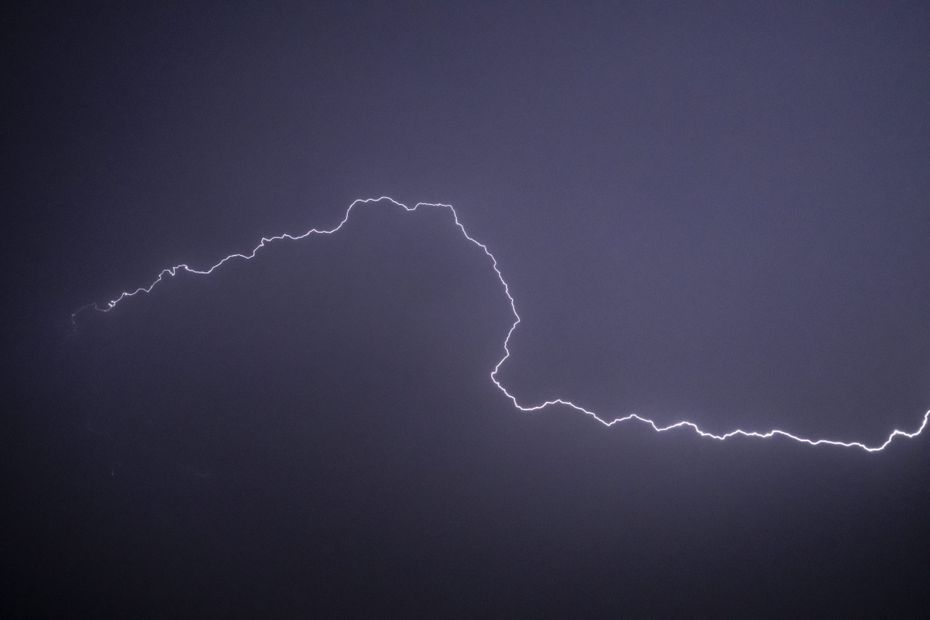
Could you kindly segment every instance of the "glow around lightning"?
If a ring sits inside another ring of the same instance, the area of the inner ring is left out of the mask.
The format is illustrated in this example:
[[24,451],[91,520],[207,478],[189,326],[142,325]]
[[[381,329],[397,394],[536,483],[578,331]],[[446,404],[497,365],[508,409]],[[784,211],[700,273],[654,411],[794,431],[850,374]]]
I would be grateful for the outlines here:
[[265,245],[284,240],[299,241],[315,235],[331,235],[337,233],[346,225],[357,206],[371,203],[382,204],[402,209],[405,213],[413,213],[421,209],[438,209],[448,211],[464,239],[483,251],[500,283],[513,315],[513,321],[503,342],[503,355],[490,372],[490,380],[520,412],[530,413],[557,406],[561,406],[589,416],[606,427],[632,422],[643,424],[660,433],[682,429],[691,431],[702,438],[723,441],[737,437],[764,439],[782,438],[813,446],[831,446],[860,449],[870,453],[881,452],[898,438],[915,438],[927,428],[930,409],[925,413],[919,426],[912,432],[894,429],[883,442],[872,445],[857,441],[845,441],[824,438],[814,439],[796,435],[777,428],[763,432],[738,429],[721,434],[705,431],[693,422],[684,420],[663,426],[648,418],[633,413],[620,417],[606,417],[566,399],[557,398],[530,405],[523,404],[497,379],[501,368],[511,355],[509,345],[511,337],[522,321],[508,283],[503,275],[496,258],[486,245],[470,235],[460,220],[455,208],[450,204],[420,202],[411,207],[387,196],[375,198],[357,199],[348,206],[341,221],[332,229],[311,229],[301,234],[282,234],[263,238],[250,252],[230,254],[208,268],[200,269],[181,264],[163,269],[149,285],[122,292],[103,306],[94,303],[83,306],[71,314],[72,324],[76,325],[79,314],[92,309],[106,314],[128,298],[150,294],[161,282],[182,272],[206,277],[232,260],[252,260]]

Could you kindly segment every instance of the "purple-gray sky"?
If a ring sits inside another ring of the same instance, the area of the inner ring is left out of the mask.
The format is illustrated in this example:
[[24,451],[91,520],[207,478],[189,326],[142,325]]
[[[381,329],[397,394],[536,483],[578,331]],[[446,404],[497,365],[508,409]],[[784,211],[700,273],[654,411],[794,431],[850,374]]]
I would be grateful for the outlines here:
[[67,319],[74,308],[143,284],[170,264],[207,265],[268,235],[336,225],[352,199],[368,196],[453,203],[468,229],[495,253],[524,319],[500,378],[527,403],[561,395],[611,416],[637,411],[666,424],[687,417],[710,431],[783,429],[809,436],[878,443],[894,428],[913,429],[930,406],[930,14],[925,3],[705,3],[504,3],[148,4],[21,8],[8,23],[8,205],[9,376],[13,377],[14,606],[100,615],[484,613],[741,614],[925,612],[929,549],[928,440],[906,441],[879,455],[769,441],[716,442],[629,426],[608,429],[563,409],[529,416],[516,412],[487,379],[510,323],[506,301],[481,251],[463,242],[447,215],[365,208],[336,236],[270,247],[252,263],[231,265],[207,279],[181,277],[107,315],[84,316],[73,333]]

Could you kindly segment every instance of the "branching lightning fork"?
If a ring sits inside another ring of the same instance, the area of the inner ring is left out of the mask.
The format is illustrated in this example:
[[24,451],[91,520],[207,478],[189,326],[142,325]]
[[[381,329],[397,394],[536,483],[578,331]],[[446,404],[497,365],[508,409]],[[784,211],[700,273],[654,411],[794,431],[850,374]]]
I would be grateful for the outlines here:
[[501,366],[512,356],[509,347],[511,337],[521,321],[509,286],[500,269],[496,258],[485,245],[470,235],[460,220],[454,207],[448,204],[419,202],[412,207],[386,196],[376,198],[357,199],[348,206],[341,221],[332,229],[311,229],[299,235],[283,234],[264,238],[248,253],[234,253],[223,258],[209,268],[198,269],[182,264],[163,269],[149,285],[121,293],[103,306],[93,303],[77,309],[71,317],[74,326],[80,313],[91,309],[101,312],[109,312],[126,299],[143,294],[149,294],[159,283],[182,272],[204,276],[211,274],[228,262],[235,259],[252,260],[265,245],[282,240],[298,241],[314,235],[331,235],[341,230],[349,220],[354,209],[359,205],[373,203],[385,203],[411,213],[423,208],[447,210],[452,216],[456,226],[467,241],[481,249],[489,260],[492,268],[502,286],[514,319],[503,342],[503,354],[490,373],[490,380],[512,403],[515,408],[523,412],[534,412],[559,405],[589,416],[606,427],[633,421],[646,425],[659,433],[680,429],[689,429],[700,437],[722,441],[735,437],[766,439],[781,437],[812,446],[824,445],[860,449],[870,453],[883,451],[897,438],[915,438],[927,428],[930,411],[926,412],[919,427],[911,432],[894,429],[881,444],[871,445],[856,441],[848,442],[831,439],[812,439],[796,435],[780,429],[772,429],[766,432],[748,431],[737,429],[720,435],[702,430],[697,424],[685,420],[664,426],[635,413],[610,419],[565,399],[560,398],[549,400],[534,405],[524,405],[497,379]]

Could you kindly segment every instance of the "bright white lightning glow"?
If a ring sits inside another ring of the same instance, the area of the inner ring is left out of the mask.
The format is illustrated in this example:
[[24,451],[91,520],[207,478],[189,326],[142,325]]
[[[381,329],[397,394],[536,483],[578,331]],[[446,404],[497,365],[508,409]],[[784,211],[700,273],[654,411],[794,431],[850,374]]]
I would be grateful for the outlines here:
[[496,258],[485,245],[470,235],[459,219],[457,212],[451,204],[417,202],[412,208],[385,195],[377,198],[357,199],[348,206],[342,220],[332,229],[311,229],[299,235],[283,234],[262,238],[257,246],[247,254],[237,253],[228,255],[207,269],[195,269],[183,263],[163,269],[149,285],[130,291],[125,291],[102,307],[95,303],[81,307],[72,314],[72,323],[76,325],[77,315],[90,308],[100,312],[109,312],[125,299],[141,294],[148,294],[167,277],[174,277],[180,271],[196,275],[209,275],[229,261],[236,259],[249,260],[255,257],[258,251],[270,243],[282,240],[298,241],[313,235],[330,235],[339,231],[349,220],[352,212],[359,204],[386,203],[412,214],[421,208],[443,209],[451,213],[455,224],[466,240],[481,249],[490,261],[491,266],[502,286],[514,318],[503,344],[504,354],[490,372],[490,380],[513,404],[515,408],[523,412],[536,412],[552,406],[560,405],[589,416],[606,427],[626,422],[635,421],[649,426],[658,433],[687,428],[701,437],[722,441],[738,436],[765,439],[781,437],[813,446],[827,445],[848,448],[858,448],[870,453],[882,451],[898,437],[913,438],[921,434],[927,426],[930,410],[925,413],[919,426],[913,433],[894,429],[882,443],[870,446],[858,441],[847,442],[830,439],[811,439],[795,435],[777,428],[762,432],[737,429],[720,435],[704,431],[695,423],[683,420],[663,427],[652,420],[634,413],[610,419],[602,417],[595,412],[562,398],[549,400],[533,405],[523,405],[497,378],[500,368],[511,356],[509,344],[512,335],[521,321],[508,285],[500,269]]

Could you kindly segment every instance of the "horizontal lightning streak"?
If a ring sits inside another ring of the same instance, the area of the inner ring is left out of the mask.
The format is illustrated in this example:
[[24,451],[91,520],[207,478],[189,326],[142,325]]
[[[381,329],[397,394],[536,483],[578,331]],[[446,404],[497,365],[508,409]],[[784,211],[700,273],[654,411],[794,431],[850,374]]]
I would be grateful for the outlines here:
[[509,342],[521,319],[509,286],[500,269],[496,258],[486,246],[468,233],[453,206],[448,204],[420,202],[411,207],[386,196],[375,198],[356,199],[348,207],[341,221],[333,229],[321,229],[313,228],[299,235],[283,234],[263,238],[248,254],[238,253],[230,254],[207,269],[195,269],[184,263],[163,269],[149,285],[129,291],[125,291],[102,307],[95,303],[88,304],[76,310],[71,316],[72,324],[76,326],[77,316],[89,309],[107,313],[124,300],[142,294],[149,294],[161,282],[182,272],[204,276],[211,274],[228,262],[235,259],[252,260],[260,249],[273,242],[284,240],[298,241],[314,235],[331,235],[339,231],[349,220],[354,209],[359,205],[373,203],[388,203],[409,213],[415,212],[422,207],[448,210],[452,215],[455,224],[466,240],[481,249],[490,261],[493,270],[501,284],[514,318],[503,344],[504,355],[495,365],[490,374],[491,381],[512,403],[515,408],[523,412],[536,412],[552,406],[560,405],[586,415],[607,427],[626,422],[634,421],[647,425],[659,433],[688,428],[700,437],[723,441],[737,436],[764,439],[781,437],[812,446],[827,445],[848,448],[858,448],[870,453],[884,451],[897,437],[914,438],[921,434],[927,426],[930,418],[930,409],[925,413],[919,426],[913,433],[894,429],[882,443],[871,446],[857,441],[847,442],[829,439],[810,439],[778,429],[761,432],[737,429],[723,434],[716,434],[702,430],[697,424],[685,420],[663,426],[650,419],[634,413],[611,419],[603,418],[595,412],[562,398],[548,400],[535,405],[524,405],[498,380],[497,376],[502,366],[511,356]]

